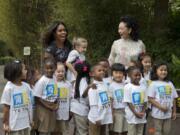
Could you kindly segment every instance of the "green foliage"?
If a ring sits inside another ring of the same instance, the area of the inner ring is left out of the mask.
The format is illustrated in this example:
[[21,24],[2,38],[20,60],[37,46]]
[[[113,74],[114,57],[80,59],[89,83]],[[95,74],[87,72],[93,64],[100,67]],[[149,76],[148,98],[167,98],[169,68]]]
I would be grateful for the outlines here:
[[15,58],[10,56],[6,56],[4,57],[0,57],[0,65],[3,65],[14,60],[15,60]]
[[[173,54],[178,57],[180,57],[179,49],[180,51],[180,24],[179,26],[180,18],[180,0],[173,0],[171,4],[169,4],[169,13],[163,13],[163,17],[167,19],[168,16],[168,21],[164,22],[162,21],[157,25],[155,26],[157,10],[155,10],[157,0],[87,0],[0,0],[0,40],[4,41],[7,48],[1,49],[0,50],[1,55],[10,55],[9,52],[13,52],[14,57],[22,58],[30,62],[28,63],[36,67],[40,66],[41,55],[43,50],[40,40],[41,35],[49,24],[55,20],[61,20],[66,23],[69,31],[69,38],[71,39],[75,36],[81,36],[87,38],[89,43],[87,54],[87,58],[93,63],[97,62],[99,58],[103,57],[108,58],[113,41],[119,38],[118,32],[118,26],[121,15],[131,15],[135,17],[139,23],[141,39],[142,39],[146,46],[147,52],[150,52],[154,61],[162,59],[168,62],[172,68],[172,76],[176,83],[178,79],[177,71],[174,71],[174,66],[171,55]],[[30,46],[32,51],[30,58],[23,57],[23,46]],[[162,27],[162,35],[157,34],[161,25],[166,27]],[[165,3],[158,3],[163,5]],[[158,5],[159,8],[162,5]],[[166,1],[161,1],[162,2],[168,2]]]
[[173,70],[171,70],[174,82],[177,87],[180,88],[180,84],[179,80],[180,76],[180,58],[179,58],[173,54],[172,55],[172,63],[171,67],[172,65],[171,69]]

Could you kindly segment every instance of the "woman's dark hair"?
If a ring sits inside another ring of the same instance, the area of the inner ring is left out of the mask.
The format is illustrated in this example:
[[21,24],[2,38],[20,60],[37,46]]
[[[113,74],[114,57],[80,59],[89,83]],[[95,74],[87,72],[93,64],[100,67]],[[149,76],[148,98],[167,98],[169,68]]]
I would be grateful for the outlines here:
[[125,76],[126,72],[125,67],[123,64],[118,63],[114,63],[111,67],[111,76],[113,73],[113,71],[120,71],[124,73]]
[[[67,32],[67,36],[68,35],[68,31],[66,26],[64,22],[60,21],[56,21],[52,23],[48,28],[46,32],[43,36],[42,41],[45,48],[47,48],[54,40],[55,42],[55,37],[54,36],[59,25],[63,25],[65,28]],[[66,38],[64,45],[70,49],[71,51],[72,47],[72,46],[68,39]]]
[[[166,62],[162,61],[159,61],[157,62],[153,65],[152,70],[150,74],[150,78],[152,81],[159,80],[159,78],[157,74],[157,69],[161,66],[166,66],[167,67],[167,71],[169,74],[169,71],[168,64]],[[169,75],[168,73],[167,75],[164,79],[164,81],[169,81]]]
[[77,73],[77,76],[75,84],[75,93],[74,98],[79,98],[80,97],[80,93],[79,89],[80,85],[80,82],[83,77],[86,77],[88,85],[89,83],[90,85],[90,77],[89,73],[90,71],[90,67],[89,63],[88,63],[85,61],[83,62],[76,63],[74,67]]
[[143,59],[147,57],[151,58],[150,54],[146,53],[141,53],[140,55],[139,53],[138,60],[138,65],[142,74],[143,78],[144,76],[144,68],[142,63]]
[[133,39],[131,40],[138,41],[139,37],[138,25],[136,21],[133,17],[129,16],[123,16],[122,18],[121,16],[120,22],[124,22],[126,25],[126,27],[132,29],[131,34],[130,32],[130,37]]
[[22,62],[18,60],[13,60],[15,61],[6,64],[4,70],[4,78],[8,80],[9,81],[14,82],[14,81],[22,76]]

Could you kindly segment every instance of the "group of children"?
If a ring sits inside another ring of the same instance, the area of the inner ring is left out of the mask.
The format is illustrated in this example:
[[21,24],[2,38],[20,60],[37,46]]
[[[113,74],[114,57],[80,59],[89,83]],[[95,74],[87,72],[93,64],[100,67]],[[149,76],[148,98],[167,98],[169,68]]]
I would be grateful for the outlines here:
[[169,135],[171,124],[171,118],[176,119],[176,110],[175,99],[178,95],[173,85],[168,76],[168,67],[166,63],[162,62],[153,64],[150,55],[146,54],[142,54],[139,58],[139,61],[132,61],[131,65],[127,68],[123,65],[119,63],[114,63],[110,68],[108,61],[105,59],[100,60],[97,64],[90,66],[85,57],[85,53],[87,48],[87,40],[83,38],[76,38],[73,43],[74,49],[70,53],[66,63],[55,62],[51,57],[44,60],[44,71],[42,76],[32,84],[25,83],[27,71],[24,64],[19,61],[14,61],[6,65],[4,71],[4,76],[8,81],[4,89],[1,102],[4,106],[3,110],[4,114],[3,127],[5,131],[11,135],[31,135],[36,128],[36,134],[45,135],[62,135],[68,128],[70,120],[73,120],[75,128],[74,134],[79,135],[104,135],[108,134],[113,135],[143,135],[144,131],[144,126],[147,121],[147,115],[149,111],[154,123],[154,135]]

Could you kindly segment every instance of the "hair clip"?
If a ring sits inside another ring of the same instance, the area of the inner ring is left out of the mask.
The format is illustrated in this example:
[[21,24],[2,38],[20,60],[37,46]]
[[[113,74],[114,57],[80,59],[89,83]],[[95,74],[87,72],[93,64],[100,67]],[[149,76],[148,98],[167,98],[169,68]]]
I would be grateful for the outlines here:
[[83,69],[84,73],[85,72],[88,70],[87,66],[84,66]]
[[22,62],[19,60],[13,60],[15,61],[13,62],[18,64]]

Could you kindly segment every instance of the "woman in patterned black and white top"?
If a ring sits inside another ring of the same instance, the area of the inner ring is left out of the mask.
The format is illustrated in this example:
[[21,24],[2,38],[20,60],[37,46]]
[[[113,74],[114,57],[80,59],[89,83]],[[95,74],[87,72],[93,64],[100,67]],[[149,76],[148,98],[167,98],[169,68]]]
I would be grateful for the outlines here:
[[47,31],[44,35],[43,40],[43,44],[45,48],[45,53],[44,57],[47,58],[47,57],[51,57],[53,56],[56,62],[60,62],[64,63],[66,60],[70,51],[71,51],[72,46],[68,39],[67,40],[68,32],[66,26],[63,22],[59,21],[56,21],[49,27]]

